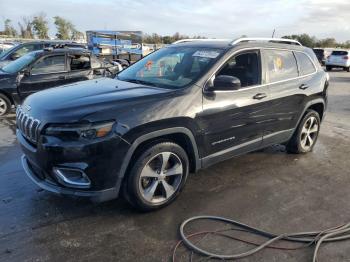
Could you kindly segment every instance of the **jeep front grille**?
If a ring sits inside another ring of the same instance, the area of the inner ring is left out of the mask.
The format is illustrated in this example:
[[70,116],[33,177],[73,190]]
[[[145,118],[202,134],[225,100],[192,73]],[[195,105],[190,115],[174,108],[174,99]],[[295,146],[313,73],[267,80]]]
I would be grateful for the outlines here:
[[23,136],[33,143],[37,143],[39,132],[40,121],[36,119],[35,119],[26,113],[24,111],[20,106],[18,106],[16,112],[16,121],[17,127],[20,131]]

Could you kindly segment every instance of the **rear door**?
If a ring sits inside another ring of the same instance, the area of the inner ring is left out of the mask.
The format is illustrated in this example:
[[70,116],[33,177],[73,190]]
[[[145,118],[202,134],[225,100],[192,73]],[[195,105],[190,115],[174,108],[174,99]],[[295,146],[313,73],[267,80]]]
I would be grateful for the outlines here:
[[269,87],[271,99],[271,104],[273,111],[269,122],[266,123],[263,141],[263,145],[266,146],[271,144],[284,142],[288,140],[293,133],[296,126],[299,120],[300,115],[305,103],[307,90],[306,89],[310,86],[308,80],[312,78],[311,74],[315,73],[316,69],[311,61],[310,61],[313,66],[311,72],[309,69],[304,71],[304,77],[302,77],[301,68],[298,69],[297,58],[295,57],[299,54],[308,58],[304,53],[294,52],[289,50],[269,49],[264,49],[264,55],[267,86]]
[[68,60],[67,58],[68,63],[68,67],[69,73],[68,72],[67,82],[71,83],[86,80],[91,79],[93,75],[93,71],[91,67],[91,62],[90,55],[88,54],[68,54]]
[[65,54],[52,54],[47,56],[42,57],[32,66],[28,75],[23,76],[23,77],[18,85],[18,90],[20,95],[22,99],[33,93],[49,88],[65,84],[67,83],[66,79],[67,73]]
[[289,50],[269,49],[264,49],[264,56],[266,80],[270,92],[271,104],[273,112],[270,119],[265,126],[264,145],[267,145],[275,143],[279,143],[290,136],[296,123],[298,114],[304,98],[299,89],[300,84],[298,80],[299,76],[297,62],[293,52]]

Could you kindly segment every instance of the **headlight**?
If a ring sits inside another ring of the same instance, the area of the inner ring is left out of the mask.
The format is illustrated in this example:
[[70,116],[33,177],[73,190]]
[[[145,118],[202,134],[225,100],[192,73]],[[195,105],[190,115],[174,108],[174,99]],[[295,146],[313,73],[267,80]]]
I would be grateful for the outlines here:
[[56,136],[65,139],[77,139],[81,138],[86,139],[90,139],[101,138],[106,136],[111,133],[115,121],[110,121],[106,122],[103,122],[87,124],[73,124],[55,125],[51,125],[47,127],[44,131],[44,135],[52,136]]

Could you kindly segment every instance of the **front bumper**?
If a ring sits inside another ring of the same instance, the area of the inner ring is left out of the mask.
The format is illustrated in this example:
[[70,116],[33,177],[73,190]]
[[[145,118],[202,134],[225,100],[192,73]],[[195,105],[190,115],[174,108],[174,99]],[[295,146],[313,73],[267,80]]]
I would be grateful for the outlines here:
[[68,188],[63,187],[58,185],[47,179],[40,179],[39,177],[32,168],[24,154],[22,157],[22,166],[26,174],[36,185],[45,190],[58,194],[69,195],[83,197],[87,197],[96,202],[101,202],[116,198],[118,197],[119,192],[119,188],[116,187],[108,189],[97,191],[86,191]]
[[344,63],[340,62],[330,62],[326,61],[325,64],[327,66],[337,67],[341,68],[348,67],[350,66],[350,64],[349,64],[345,62]]
[[[81,142],[83,143],[61,141],[47,137],[42,137],[36,146],[29,143],[23,136],[19,130],[17,130],[17,138],[24,153],[22,160],[23,167],[28,177],[41,188],[54,193],[84,197],[88,197],[95,201],[100,202],[110,200],[118,197],[119,191],[122,181],[122,177],[119,173],[122,164],[127,151],[130,145],[113,133],[110,137],[96,141]],[[88,188],[75,188],[65,184],[56,176],[54,171],[58,168],[82,170],[88,177],[92,185]]]

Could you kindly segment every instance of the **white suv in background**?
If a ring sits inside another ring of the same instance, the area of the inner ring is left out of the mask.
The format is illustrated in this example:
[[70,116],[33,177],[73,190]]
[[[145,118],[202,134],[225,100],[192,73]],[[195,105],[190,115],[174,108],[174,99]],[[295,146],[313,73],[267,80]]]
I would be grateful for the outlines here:
[[327,71],[331,71],[334,68],[343,68],[345,71],[350,72],[350,51],[348,50],[334,50],[331,54],[326,61],[326,69]]

